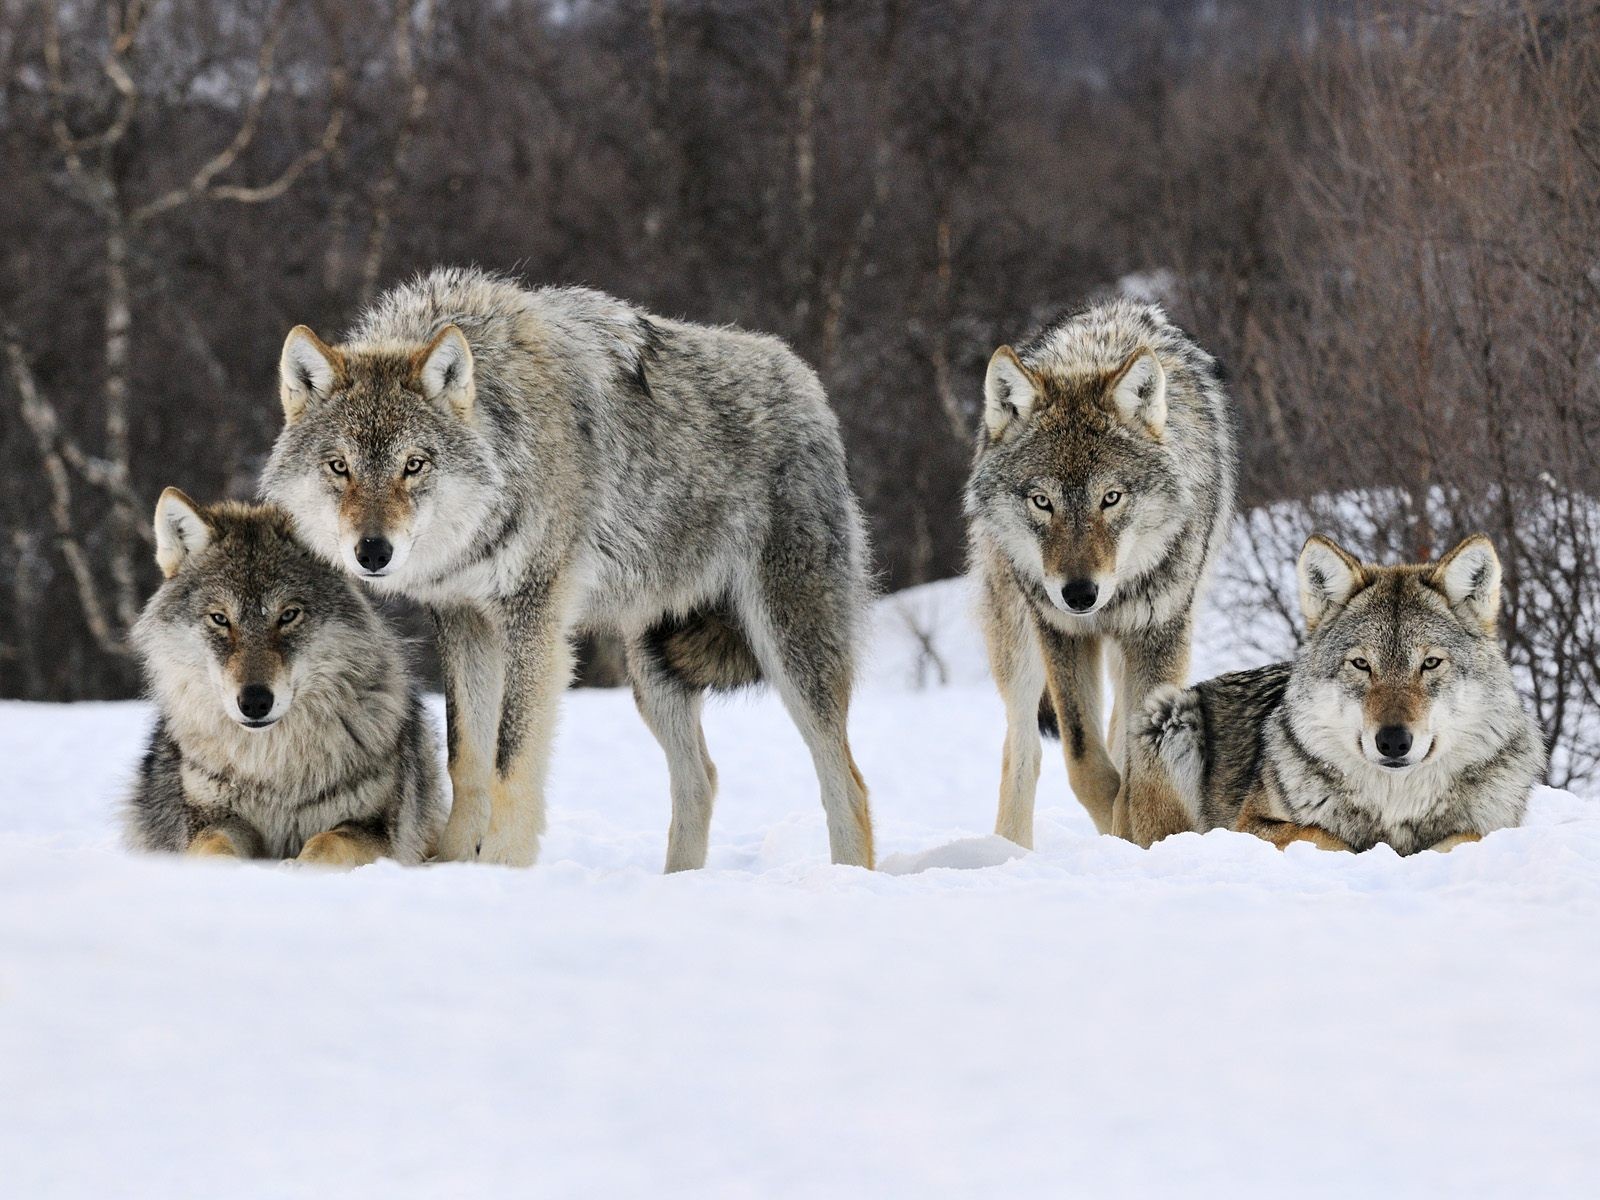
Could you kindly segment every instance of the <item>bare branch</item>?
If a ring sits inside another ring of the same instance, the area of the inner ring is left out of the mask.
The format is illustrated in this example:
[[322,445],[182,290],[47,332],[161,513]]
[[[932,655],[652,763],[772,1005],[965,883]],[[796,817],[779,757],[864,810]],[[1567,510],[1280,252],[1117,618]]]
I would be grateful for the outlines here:
[[123,658],[132,654],[122,635],[117,631],[101,599],[86,552],[74,531],[71,484],[67,465],[57,448],[55,432],[59,424],[52,409],[40,395],[35,378],[13,330],[5,329],[4,347],[22,418],[32,433],[44,467],[50,498],[50,513],[59,546],[71,574],[85,621],[97,644],[108,654]]
[[363,304],[370,300],[376,288],[393,220],[393,207],[409,152],[427,109],[430,93],[427,76],[417,68],[414,41],[430,39],[434,16],[433,0],[422,0],[413,34],[410,0],[396,0],[394,52],[398,74],[407,97],[407,105],[386,169],[375,190],[371,225],[360,279],[359,296]]
[[249,204],[266,203],[284,194],[305,171],[333,152],[343,129],[348,78],[341,62],[330,68],[330,110],[321,135],[274,179],[258,185],[227,185],[214,182],[235,165],[254,140],[260,125],[262,113],[276,83],[275,58],[286,22],[287,0],[280,0],[269,16],[258,55],[256,78],[237,129],[227,145],[195,171],[189,180],[128,213],[128,224],[137,226],[156,216],[201,199]]

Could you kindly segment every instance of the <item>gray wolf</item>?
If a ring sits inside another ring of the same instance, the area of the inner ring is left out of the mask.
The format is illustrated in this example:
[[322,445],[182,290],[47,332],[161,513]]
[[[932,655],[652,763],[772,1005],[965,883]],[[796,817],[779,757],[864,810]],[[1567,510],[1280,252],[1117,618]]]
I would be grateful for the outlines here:
[[571,673],[569,637],[576,630],[616,631],[625,641],[637,706],[669,760],[672,808],[665,867],[670,871],[704,865],[716,777],[699,720],[705,692],[766,680],[776,688],[814,757],[834,862],[871,866],[874,857],[867,792],[851,755],[846,730],[856,640],[870,591],[862,520],[850,489],[839,429],[816,375],[776,338],[660,318],[590,289],[535,288],[473,269],[439,269],[381,296],[338,347],[298,326],[281,354],[281,396],[286,420],[263,477],[263,494],[288,508],[315,549],[379,591],[407,595],[433,612],[446,687],[453,807],[440,847],[442,858],[532,864],[545,823],[543,789],[559,697]]
[[164,577],[132,633],[159,714],[125,814],[129,841],[142,850],[255,858],[292,858],[325,866],[352,867],[386,856],[411,864],[426,858],[444,823],[435,739],[394,638],[358,587],[296,540],[288,514],[270,507],[225,503],[202,508],[171,487],[162,494],[155,513],[156,555]]
[[1490,540],[1475,534],[1436,563],[1380,567],[1362,563],[1326,538],[1309,539],[1298,564],[1300,598],[1308,634],[1295,660],[1222,676],[1186,690],[1170,688],[1151,697],[1140,735],[1168,767],[1197,829],[1237,828],[1279,845],[1305,840],[1324,848],[1361,851],[1382,842],[1404,855],[1428,848],[1444,850],[1522,821],[1531,787],[1546,767],[1543,737],[1520,701],[1496,634],[1501,568]]
[[[1230,411],[1215,361],[1152,305],[1115,300],[1070,313],[1015,350],[1002,345],[990,360],[985,383],[984,425],[966,492],[973,571],[980,581],[979,612],[993,674],[1008,712],[996,832],[1031,847],[1042,728],[1063,735],[1070,784],[1098,828],[1147,844],[1190,825],[1165,773],[1125,731],[1155,687],[1186,680],[1195,597],[1226,534],[1235,492],[1235,450]],[[1115,691],[1108,745],[1101,710],[1103,648]]]

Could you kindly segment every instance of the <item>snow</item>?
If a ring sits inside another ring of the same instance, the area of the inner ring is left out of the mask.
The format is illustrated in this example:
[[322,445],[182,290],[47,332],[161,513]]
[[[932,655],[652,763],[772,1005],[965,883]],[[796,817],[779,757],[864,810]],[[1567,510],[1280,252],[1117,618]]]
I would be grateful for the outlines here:
[[[852,724],[856,755],[872,788],[882,871],[830,867],[808,757],[777,703],[766,695],[713,704],[706,725],[722,782],[708,870],[665,878],[666,768],[623,691],[569,694],[550,785],[550,832],[535,870],[377,865],[346,875],[132,857],[118,847],[114,808],[137,760],[149,713],[142,704],[0,705],[0,1160],[0,1196],[651,1196],[1296,1195],[1593,1196],[1599,1186],[1600,810],[1591,800],[1541,788],[1526,826],[1443,855],[1336,855],[1219,832],[1173,838],[1148,851],[1093,834],[1054,751],[1046,754],[1036,853],[991,837],[1003,721],[958,582],[883,600]],[[1227,614],[1214,605],[1201,623],[1196,672],[1248,665]],[[917,653],[902,612],[933,633],[949,683],[916,690]]]

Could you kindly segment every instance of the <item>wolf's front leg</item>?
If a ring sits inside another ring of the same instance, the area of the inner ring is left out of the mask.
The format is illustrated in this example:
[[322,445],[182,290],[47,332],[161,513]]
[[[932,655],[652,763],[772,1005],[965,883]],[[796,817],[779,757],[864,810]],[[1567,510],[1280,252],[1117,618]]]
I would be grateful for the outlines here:
[[1447,852],[1461,845],[1482,840],[1482,834],[1475,832],[1464,832],[1444,839],[1428,848],[1439,852]]
[[1305,842],[1327,851],[1351,851],[1351,846],[1339,837],[1317,826],[1303,824],[1273,815],[1271,804],[1264,791],[1258,788],[1245,799],[1234,825],[1236,831],[1251,834],[1267,841],[1280,850],[1295,842]]
[[1038,629],[1049,685],[1049,694],[1056,716],[1065,755],[1070,786],[1101,834],[1112,832],[1114,804],[1120,786],[1120,774],[1108,751],[1102,725],[1101,638],[1068,636],[1042,620]]
[[307,840],[297,858],[298,863],[338,870],[347,870],[373,862],[391,852],[388,838],[380,832],[354,822],[345,822],[331,830],[320,833]]
[[503,616],[506,652],[503,693],[490,780],[490,819],[479,850],[479,860],[504,865],[529,866],[536,860],[545,824],[544,787],[555,730],[558,703],[571,675],[571,655],[558,587],[537,587],[505,604]]
[[506,675],[507,654],[502,623],[498,613],[464,606],[433,610],[446,696],[448,763],[452,787],[452,807],[438,846],[437,858],[448,861],[473,861],[489,829],[491,806],[490,793]]
[[187,809],[189,826],[193,831],[182,853],[196,857],[227,857],[245,859],[261,856],[264,849],[260,835],[240,818],[222,814],[217,810],[206,812],[191,805]]
[[1170,834],[1192,829],[1190,818],[1167,773],[1148,744],[1127,725],[1142,718],[1149,695],[1161,684],[1183,685],[1187,676],[1192,624],[1188,613],[1179,619],[1132,635],[1121,642],[1124,668],[1118,706],[1119,719],[1124,722],[1121,741],[1124,752],[1123,775],[1113,814],[1113,832],[1146,847]]
[[1033,624],[1013,583],[1000,571],[985,569],[980,616],[991,672],[1005,706],[1007,727],[1003,746],[996,833],[1023,847],[1032,849],[1035,802],[1042,754],[1039,726],[1041,697],[1046,685],[1043,660]]

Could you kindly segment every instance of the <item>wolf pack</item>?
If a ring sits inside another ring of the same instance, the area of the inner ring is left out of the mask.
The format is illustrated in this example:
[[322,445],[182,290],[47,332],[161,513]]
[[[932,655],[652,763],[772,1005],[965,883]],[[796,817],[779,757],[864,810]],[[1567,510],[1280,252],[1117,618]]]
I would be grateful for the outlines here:
[[[154,509],[155,552],[163,579],[133,630],[157,716],[125,813],[129,842],[142,850],[353,867],[381,859],[532,865],[539,852],[554,728],[579,633],[619,637],[637,706],[670,768],[667,871],[704,867],[718,779],[700,720],[706,695],[764,682],[774,688],[812,755],[833,862],[872,868],[875,848],[867,787],[848,744],[848,710],[873,585],[869,548],[836,420],[817,375],[778,338],[663,318],[591,289],[540,287],[474,268],[430,272],[381,296],[336,344],[299,325],[288,334],[278,368],[283,424],[260,480],[261,503],[198,503],[168,487]],[[1296,564],[1304,636],[1293,660],[1187,685],[1197,597],[1227,538],[1236,491],[1235,421],[1217,362],[1154,306],[1117,298],[1077,309],[989,361],[965,507],[979,622],[1006,715],[995,831],[1030,848],[1044,737],[1059,737],[1071,788],[1099,831],[1147,846],[1175,832],[1226,829],[1333,850],[1442,851],[1519,823],[1545,763],[1544,738],[1521,701],[1497,634],[1501,565],[1489,539],[1474,534],[1435,562],[1375,565],[1314,534]],[[445,694],[448,790],[406,647],[371,598],[405,596],[430,613]]]

